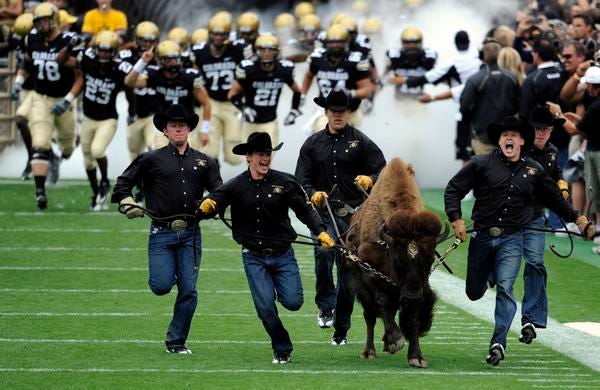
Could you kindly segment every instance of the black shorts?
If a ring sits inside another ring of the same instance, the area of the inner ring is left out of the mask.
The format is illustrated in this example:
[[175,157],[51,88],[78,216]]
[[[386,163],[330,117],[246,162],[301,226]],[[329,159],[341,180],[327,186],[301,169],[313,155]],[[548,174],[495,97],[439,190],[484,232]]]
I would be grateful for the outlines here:
[[466,161],[470,159],[474,154],[471,145],[471,133],[468,124],[462,121],[457,121],[456,126],[455,155],[455,159]]

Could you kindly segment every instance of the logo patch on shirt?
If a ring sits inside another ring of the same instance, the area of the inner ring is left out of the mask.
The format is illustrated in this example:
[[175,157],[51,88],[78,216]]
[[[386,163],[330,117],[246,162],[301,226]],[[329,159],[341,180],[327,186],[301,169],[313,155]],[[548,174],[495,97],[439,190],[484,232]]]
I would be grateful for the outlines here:
[[553,163],[556,160],[557,156],[555,153],[551,153],[550,155],[550,159]]
[[283,192],[284,187],[282,186],[276,185],[272,185],[273,191],[273,193],[278,194],[284,193]]
[[538,171],[538,169],[536,168],[527,166],[526,169],[527,169],[527,173],[530,175],[536,175]]
[[359,143],[359,141],[357,140],[352,140],[354,141],[349,141],[349,148],[357,148]]
[[195,162],[197,166],[199,166],[203,167],[207,166],[208,160],[204,159],[196,159]]

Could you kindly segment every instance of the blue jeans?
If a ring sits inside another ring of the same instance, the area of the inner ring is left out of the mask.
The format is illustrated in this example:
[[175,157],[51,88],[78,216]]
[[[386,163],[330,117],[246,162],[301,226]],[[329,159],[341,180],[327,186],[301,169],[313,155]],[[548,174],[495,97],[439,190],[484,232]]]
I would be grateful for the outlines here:
[[495,328],[491,343],[499,343],[506,348],[506,337],[515,314],[517,306],[513,291],[513,287],[520,268],[520,264],[523,253],[523,237],[521,231],[515,233],[494,238],[490,236],[485,232],[474,232],[469,243],[468,259],[466,283],[466,295],[473,301],[480,299],[485,293],[490,275],[494,272],[496,280],[496,300],[494,316],[495,320]]
[[[350,268],[345,262],[345,260],[336,249],[326,249],[320,246],[316,246],[314,250],[315,262],[316,286],[315,302],[320,310],[330,310],[335,308],[334,319],[334,327],[338,335],[345,335],[351,326],[351,318],[355,298],[355,294],[351,291],[352,273]],[[338,244],[337,234],[330,218],[322,216],[324,221],[327,225],[327,232]],[[336,216],[336,221],[340,234],[344,234],[350,224],[344,219]],[[334,283],[333,272],[333,264],[336,263],[337,275],[337,289]]]
[[[525,260],[524,275],[524,295],[522,305],[522,325],[529,322],[540,328],[545,328],[547,320],[547,296],[546,292],[547,274],[544,262],[545,233],[536,231],[524,230],[523,235],[523,249]],[[544,229],[544,217],[539,217],[526,225],[529,227]]]
[[[149,269],[149,286],[155,295],[164,295],[169,293],[174,285],[177,285],[178,291],[174,307],[173,317],[169,325],[165,342],[172,344],[184,344],[187,339],[197,303],[197,294],[196,284],[198,277],[198,272],[194,271],[194,258],[193,229],[190,228],[180,232],[175,232],[166,228],[151,226],[150,230],[148,247]],[[196,228],[196,253],[198,264],[201,258],[201,240],[200,227]]]
[[275,353],[290,353],[293,349],[291,340],[278,315],[277,307],[275,303],[276,299],[287,309],[293,311],[299,310],[303,303],[303,289],[299,270],[292,246],[282,255],[268,256],[257,253],[244,248],[241,252],[245,271],[253,301],[258,315],[271,339],[272,348]]

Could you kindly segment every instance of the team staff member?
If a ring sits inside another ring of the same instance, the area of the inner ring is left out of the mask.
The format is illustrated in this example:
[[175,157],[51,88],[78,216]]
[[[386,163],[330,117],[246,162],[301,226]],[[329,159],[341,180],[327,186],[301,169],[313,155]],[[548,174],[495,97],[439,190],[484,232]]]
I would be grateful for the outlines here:
[[[159,43],[156,47],[156,54],[158,66],[148,66],[155,57],[154,46],[144,52],[125,80],[126,86],[134,88],[149,88],[156,91],[157,110],[163,111],[172,104],[182,104],[188,112],[194,112],[194,100],[204,106],[203,113],[203,121],[199,144],[192,138],[190,143],[193,148],[198,149],[208,143],[209,124],[211,113],[211,104],[200,73],[195,68],[182,69],[181,50],[177,43],[167,40]],[[163,147],[166,141],[162,136],[154,139],[154,147]],[[145,69],[147,74],[140,78]]]
[[231,31],[231,20],[222,16],[214,15],[208,23],[209,41],[194,47],[195,64],[200,71],[205,82],[207,91],[213,111],[211,119],[211,124],[209,140],[202,150],[211,157],[218,158],[221,140],[223,140],[223,152],[225,161],[231,164],[240,164],[240,159],[231,152],[232,148],[242,140],[240,125],[237,115],[237,109],[228,99],[228,94],[234,81],[236,68],[243,59],[253,57],[252,46],[241,40],[231,42],[227,39]]
[[56,127],[57,132],[57,142],[62,152],[62,158],[69,158],[75,147],[75,121],[71,104],[80,88],[83,81],[80,70],[73,70],[77,60],[69,54],[69,44],[75,34],[60,32],[58,10],[52,3],[44,2],[35,8],[33,18],[35,28],[26,38],[24,47],[25,53],[23,67],[19,69],[13,85],[12,95],[20,93],[24,81],[30,76],[27,71],[28,64],[33,64],[34,91],[31,92],[31,110],[29,114],[33,153],[31,163],[35,184],[35,198],[38,209],[46,209],[48,201],[45,188],[51,149],[52,136]]
[[293,176],[284,172],[271,169],[272,152],[281,149],[282,143],[273,148],[268,132],[255,132],[249,135],[246,143],[239,144],[233,148],[233,153],[246,156],[249,169],[210,193],[200,206],[200,210],[205,214],[212,214],[216,210],[223,211],[230,205],[233,230],[233,239],[243,246],[242,257],[246,274],[256,311],[270,337],[274,354],[273,364],[285,364],[290,362],[293,346],[289,335],[280,320],[275,302],[277,299],[287,310],[298,311],[303,303],[303,291],[299,270],[291,243],[297,236],[291,225],[288,213],[289,209],[293,210],[299,220],[309,227],[312,233],[316,235],[324,248],[332,248],[335,244],[326,231],[326,227],[311,204],[305,192]]
[[[117,179],[111,199],[112,203],[127,204],[135,204],[132,194],[133,187],[141,184],[144,191],[147,208],[153,211],[155,216],[163,218],[178,214],[195,214],[196,204],[201,198],[205,190],[212,191],[222,183],[218,167],[215,161],[204,154],[189,147],[187,143],[188,134],[198,125],[199,117],[195,114],[189,115],[184,106],[175,103],[164,113],[158,113],[152,118],[157,129],[161,129],[170,142],[166,147],[140,154]],[[166,222],[153,221],[150,230],[148,249],[149,273],[149,286],[155,295],[164,295],[169,293],[174,284],[178,285],[173,317],[170,323],[165,340],[167,352],[174,353],[191,354],[191,350],[185,345],[197,303],[197,291],[196,286],[201,256],[201,237],[200,230],[194,219],[177,219]],[[129,219],[144,216],[139,208],[130,207],[125,210]]]
[[[115,60],[119,43],[118,35],[111,31],[102,31],[94,37],[94,48],[89,48],[79,56],[80,67],[84,75],[83,111],[84,115],[82,123],[80,139],[86,173],[92,190],[91,211],[97,211],[101,210],[109,195],[110,185],[108,177],[108,160],[105,151],[116,133],[118,116],[116,106],[117,95],[124,86],[124,80],[133,66],[125,61]],[[101,178],[99,186],[96,170],[96,166],[100,172]]]
[[540,202],[552,209],[567,221],[575,222],[589,240],[594,236],[594,229],[585,216],[579,216],[564,199],[556,184],[538,163],[530,157],[522,155],[522,150],[530,147],[534,137],[531,126],[509,115],[500,123],[493,123],[488,129],[488,137],[498,148],[492,152],[476,156],[459,171],[449,182],[445,191],[445,211],[454,228],[456,237],[463,241],[467,238],[465,224],[462,218],[461,199],[472,189],[476,200],[472,214],[474,228],[469,245],[466,284],[466,293],[470,300],[478,300],[484,295],[490,276],[494,272],[496,284],[495,329],[492,337],[486,362],[495,366],[505,357],[506,338],[516,311],[516,303],[513,293],[513,285],[519,271],[523,252],[523,230],[535,217],[536,203]]
[[[351,98],[343,90],[337,91],[333,90],[326,98],[318,97],[313,100],[324,109],[329,122],[325,128],[309,137],[302,145],[297,163],[295,175],[328,225],[329,235],[335,236],[334,223],[327,214],[324,203],[335,184],[337,190],[330,196],[353,210],[364,201],[364,196],[357,186],[366,191],[370,189],[386,163],[382,152],[376,144],[360,131],[348,124],[351,108]],[[315,301],[319,309],[317,322],[320,327],[327,328],[334,324],[335,329],[331,344],[338,345],[346,344],[354,300],[354,296],[349,289],[351,271],[343,266],[343,259],[336,255],[336,251],[315,247],[316,296]],[[351,216],[347,207],[335,206],[335,219],[340,233],[347,230]],[[337,267],[337,294],[333,278],[332,270],[334,261]]]
[[275,36],[265,34],[258,37],[255,43],[258,59],[257,61],[243,60],[236,70],[236,78],[229,93],[229,97],[233,104],[241,110],[245,120],[242,127],[242,133],[244,137],[255,131],[267,131],[276,144],[279,138],[277,118],[277,107],[283,85],[288,85],[293,92],[292,107],[284,122],[285,125],[291,125],[300,114],[299,108],[301,95],[299,86],[294,80],[294,64],[287,60],[278,60],[279,44],[278,40]]

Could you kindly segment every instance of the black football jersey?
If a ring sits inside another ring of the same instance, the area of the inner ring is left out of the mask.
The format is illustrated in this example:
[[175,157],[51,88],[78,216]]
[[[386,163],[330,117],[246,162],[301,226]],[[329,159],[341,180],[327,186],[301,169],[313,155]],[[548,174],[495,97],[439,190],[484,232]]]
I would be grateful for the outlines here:
[[[135,96],[134,101],[129,103],[134,105],[134,113],[140,118],[144,118],[154,114],[156,111],[157,102],[156,91],[151,88],[147,87],[145,88],[133,88],[134,96]],[[138,61],[140,57],[137,51],[127,49],[119,52],[119,58],[133,65]],[[143,73],[144,77],[148,75],[145,70]],[[155,64],[153,61],[151,64]]]
[[319,93],[321,97],[326,97],[332,89],[355,89],[357,81],[363,80],[369,76],[369,63],[367,58],[360,52],[349,52],[345,58],[333,66],[328,60],[327,50],[323,48],[318,48],[313,51],[309,58],[309,68],[311,73],[316,76],[319,89]]
[[252,47],[243,40],[236,40],[232,44],[227,45],[223,53],[220,57],[214,57],[210,51],[210,44],[206,43],[201,43],[193,47],[193,51],[197,68],[199,69],[204,80],[208,95],[213,99],[217,101],[227,101],[227,95],[234,81],[236,68],[241,61],[252,56]]
[[[410,63],[405,56],[402,55],[402,50],[399,48],[394,48],[387,51],[386,53],[389,69],[393,71],[395,75],[410,77],[418,77],[423,76],[429,70],[433,68],[437,59],[437,53],[433,50],[426,48],[422,50],[418,63]],[[420,94],[422,91],[422,86],[419,86],[410,88],[406,85],[402,85],[399,89],[399,92],[409,94]]]
[[67,46],[74,34],[66,32],[61,32],[52,42],[46,42],[43,35],[41,35],[34,28],[26,38],[25,46],[25,50],[31,60],[34,69],[32,75],[34,82],[34,88],[37,93],[57,98],[66,96],[72,87],[74,80],[74,74],[73,69],[58,64],[56,58],[60,50]]
[[203,81],[197,69],[182,69],[175,78],[170,79],[165,76],[161,69],[157,66],[147,66],[147,86],[156,91],[157,103],[156,112],[165,112],[167,108],[174,104],[180,104],[184,106],[188,112],[193,112],[195,98],[193,93],[195,89],[203,86]]
[[246,105],[251,107],[256,110],[257,114],[255,123],[265,123],[276,119],[276,111],[282,88],[284,84],[291,86],[294,81],[294,65],[291,61],[285,60],[279,60],[275,62],[275,67],[273,71],[268,73],[262,70],[259,63],[251,60],[243,60],[236,70],[236,79],[244,89]]
[[118,118],[116,107],[116,98],[118,93],[123,87],[125,78],[132,68],[131,64],[122,60],[111,61],[109,66],[106,67],[106,71],[101,71],[100,65],[96,60],[96,54],[94,49],[90,48],[79,56],[80,66],[84,75],[83,106],[84,114],[88,117],[95,120],[116,119]]
[[16,34],[11,34],[12,42],[15,52],[15,56],[17,63],[17,68],[24,69],[29,76],[24,80],[22,87],[24,91],[30,91],[34,89],[34,78],[32,75],[35,70],[33,63],[25,60],[25,52],[24,41],[21,37]]

